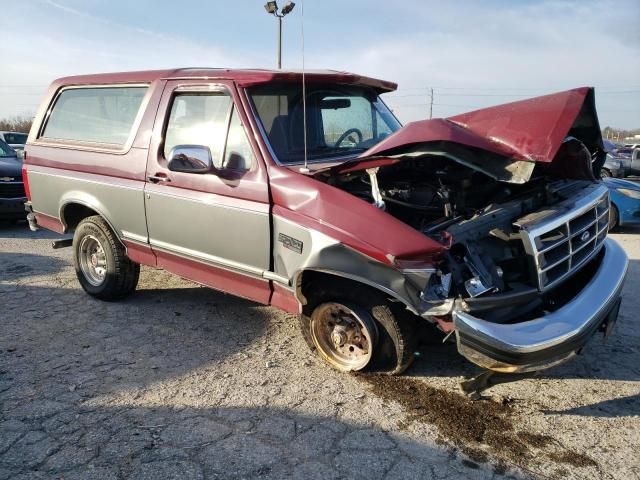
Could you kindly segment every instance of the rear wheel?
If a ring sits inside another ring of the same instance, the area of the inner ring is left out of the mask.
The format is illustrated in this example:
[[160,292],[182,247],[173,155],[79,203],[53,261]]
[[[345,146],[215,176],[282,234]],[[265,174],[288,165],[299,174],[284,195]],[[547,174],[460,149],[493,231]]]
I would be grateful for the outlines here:
[[113,300],[121,298],[129,294],[135,290],[139,276],[140,266],[129,259],[124,248],[103,218],[99,216],[91,216],[83,220],[78,224],[73,238],[74,264],[78,279],[83,289],[89,294],[103,300]]
[[416,343],[414,329],[414,321],[401,306],[390,303],[381,295],[366,288],[350,288],[343,291],[317,291],[307,297],[309,302],[300,318],[301,329],[307,343],[324,361],[337,370],[345,372],[350,371],[374,371],[398,375],[408,368],[413,361]]
[[609,224],[608,228],[610,232],[611,231],[618,227],[619,219],[619,213],[617,207],[612,203],[610,204],[609,215]]

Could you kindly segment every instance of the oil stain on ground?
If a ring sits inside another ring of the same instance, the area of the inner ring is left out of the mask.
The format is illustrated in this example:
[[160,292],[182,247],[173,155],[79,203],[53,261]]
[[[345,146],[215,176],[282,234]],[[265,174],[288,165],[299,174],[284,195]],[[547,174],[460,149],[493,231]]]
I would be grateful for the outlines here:
[[[512,421],[514,413],[509,405],[490,401],[474,401],[458,393],[433,387],[422,381],[408,377],[374,376],[360,376],[359,378],[369,384],[373,393],[386,400],[400,403],[406,410],[408,422],[423,422],[436,426],[446,443],[452,444],[473,460],[477,462],[487,462],[489,453],[499,461],[504,460],[525,468],[528,462],[544,453],[552,461],[579,467],[597,466],[596,462],[588,456],[568,450],[550,436],[517,431]],[[504,468],[498,464],[498,469]]]

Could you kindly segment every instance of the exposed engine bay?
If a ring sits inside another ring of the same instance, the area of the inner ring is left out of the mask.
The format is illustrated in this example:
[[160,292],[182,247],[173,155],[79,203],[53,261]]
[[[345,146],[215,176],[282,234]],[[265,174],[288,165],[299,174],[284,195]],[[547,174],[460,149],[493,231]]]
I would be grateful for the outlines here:
[[[496,180],[483,173],[443,156],[428,156],[406,159],[392,165],[328,177],[326,181],[385,210],[390,214],[428,236],[449,247],[438,275],[432,277],[422,296],[426,308],[441,304],[444,299],[456,298],[463,302],[462,309],[487,311],[493,321],[508,321],[517,307],[519,317],[541,306],[541,285],[523,234],[531,223],[540,218],[557,216],[563,211],[573,208],[572,201],[583,196],[596,183],[591,170],[585,175],[584,170],[573,178],[563,178],[546,166],[537,166],[531,179],[523,184],[512,184]],[[597,221],[592,233],[587,226],[590,235],[584,241],[591,241],[602,232]],[[560,230],[549,233],[544,241],[554,242],[554,234],[561,242],[564,234]],[[558,280],[562,274],[552,267],[545,276],[557,275]],[[582,144],[574,140],[572,147],[586,150]],[[549,258],[549,266],[562,259]],[[585,160],[587,168],[591,157],[587,155]],[[502,298],[504,302],[490,301]]]

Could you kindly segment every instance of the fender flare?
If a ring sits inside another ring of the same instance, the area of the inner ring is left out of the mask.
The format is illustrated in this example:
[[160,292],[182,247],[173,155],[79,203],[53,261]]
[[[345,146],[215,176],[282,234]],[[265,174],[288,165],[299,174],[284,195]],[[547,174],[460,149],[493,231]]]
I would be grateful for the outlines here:
[[122,243],[120,232],[115,228],[109,216],[105,213],[106,210],[95,197],[84,192],[72,191],[74,192],[69,192],[62,197],[59,209],[59,219],[63,226],[65,234],[69,231],[67,223],[64,214],[65,209],[72,204],[79,204],[94,211],[105,220],[118,240]]
[[401,294],[383,281],[378,281],[349,272],[333,270],[327,268],[315,267],[311,267],[297,271],[293,278],[292,282],[295,297],[301,305],[306,305],[307,301],[302,292],[303,278],[305,273],[312,272],[320,273],[345,279],[368,286],[379,291],[384,294],[405,305],[408,310],[417,315],[419,315],[414,302],[404,289]]

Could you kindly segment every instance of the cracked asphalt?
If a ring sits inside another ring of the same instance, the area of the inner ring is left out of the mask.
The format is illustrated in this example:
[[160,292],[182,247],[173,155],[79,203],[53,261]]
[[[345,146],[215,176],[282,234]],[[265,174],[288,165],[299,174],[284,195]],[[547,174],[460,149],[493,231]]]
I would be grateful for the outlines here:
[[156,269],[143,268],[137,293],[121,303],[98,302],[82,292],[76,280],[69,249],[51,250],[50,241],[57,236],[43,231],[32,233],[24,226],[0,226],[0,479],[154,479],[249,478],[286,479],[575,478],[640,479],[640,321],[640,229],[614,234],[630,255],[631,267],[617,329],[607,343],[595,337],[581,357],[535,378],[492,388],[485,399],[473,403],[456,393],[458,381],[479,371],[456,354],[454,345],[441,343],[437,338],[421,347],[417,361],[405,378],[389,382],[331,371],[309,353],[293,316],[210,290]]

